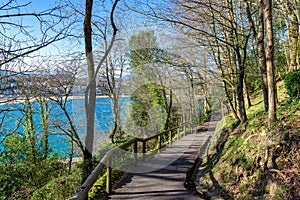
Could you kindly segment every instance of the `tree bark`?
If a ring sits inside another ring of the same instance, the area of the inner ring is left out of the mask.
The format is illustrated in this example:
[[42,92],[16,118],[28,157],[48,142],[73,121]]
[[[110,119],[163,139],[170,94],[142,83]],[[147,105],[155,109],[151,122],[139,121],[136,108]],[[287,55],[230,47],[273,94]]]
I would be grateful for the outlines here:
[[262,90],[264,99],[264,105],[265,111],[268,111],[268,105],[269,107],[268,98],[268,90],[266,63],[266,59],[264,43],[264,9],[264,4],[263,0],[259,0],[258,15],[258,26],[256,30],[251,14],[249,2],[248,4],[245,0],[246,5],[247,17],[253,33],[254,37],[255,38],[258,51],[258,58],[259,66],[261,73]]
[[258,31],[256,39],[257,43],[258,51],[259,62],[259,66],[261,73],[262,88],[264,99],[264,105],[265,111],[268,111],[269,107],[268,92],[268,84],[267,73],[266,58],[266,54],[264,44],[264,23],[263,0],[260,0],[259,5],[260,3],[259,10],[259,18]]
[[290,8],[290,13],[291,13],[290,17],[289,30],[289,40],[290,46],[289,50],[290,54],[289,71],[294,71],[298,69],[297,58],[298,46],[299,28],[299,23],[296,15]]
[[85,14],[84,21],[84,30],[85,50],[87,66],[88,76],[88,83],[85,92],[85,105],[86,123],[87,121],[86,128],[86,132],[85,145],[83,155],[84,160],[83,169],[83,181],[88,177],[92,170],[92,160],[94,137],[95,110],[96,96],[96,81],[97,75],[102,65],[106,59],[113,45],[116,38],[117,29],[113,19],[113,15],[119,0],[115,0],[113,4],[112,9],[110,13],[110,22],[113,29],[113,33],[112,38],[102,58],[96,68],[95,65],[93,56],[92,31],[92,18],[93,4],[93,0],[86,0]]
[[87,121],[86,127],[86,131],[85,146],[83,154],[84,158],[83,171],[83,182],[91,172],[92,168],[91,163],[93,147],[94,133],[95,106],[96,92],[95,93],[96,84],[94,74],[95,69],[94,64],[93,52],[92,43],[92,31],[91,20],[92,16],[93,0],[86,0],[86,8],[84,22],[84,29],[85,49],[86,59],[88,71],[88,84],[86,88],[85,95],[85,101],[86,123]]
[[242,63],[242,61],[240,53],[238,49],[236,50],[236,54],[239,66],[238,73],[237,72],[238,76],[237,91],[238,109],[239,117],[241,121],[241,123],[245,123],[247,121],[247,117],[246,112],[244,98],[243,92],[243,88],[245,72],[245,67]]
[[274,70],[274,43],[273,34],[272,13],[272,0],[265,0],[264,10],[264,14],[266,25],[267,46],[266,51],[266,63],[267,71],[268,91],[268,99],[269,103],[268,118],[268,126],[271,127],[273,126],[276,120],[276,86]]
[[224,87],[226,98],[227,96],[227,100],[229,104],[229,106],[235,119],[238,120],[240,120],[238,116],[234,106],[230,98],[227,85],[226,83],[227,82],[223,80]]
[[248,108],[250,108],[252,106],[250,97],[248,89],[246,83],[246,77],[245,75],[244,80],[243,88],[245,101],[247,104]]

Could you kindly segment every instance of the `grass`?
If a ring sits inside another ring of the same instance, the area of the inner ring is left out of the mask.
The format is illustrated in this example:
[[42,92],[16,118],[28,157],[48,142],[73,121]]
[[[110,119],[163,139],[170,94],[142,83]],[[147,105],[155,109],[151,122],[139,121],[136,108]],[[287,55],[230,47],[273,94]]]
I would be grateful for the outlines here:
[[[204,159],[198,174],[201,174],[200,182],[203,186],[208,187],[209,191],[226,199],[275,199],[280,196],[281,199],[291,199],[300,198],[300,180],[299,173],[300,159],[299,146],[300,138],[299,134],[300,124],[300,101],[295,99],[294,100],[289,98],[282,82],[277,83],[278,93],[278,107],[277,112],[278,120],[272,129],[267,127],[267,114],[264,110],[263,98],[262,95],[257,95],[252,101],[253,106],[247,109],[248,123],[244,126],[240,126],[230,132],[228,130],[234,123],[233,118],[228,114],[224,120],[223,133],[219,133],[215,139],[208,154],[208,157]],[[280,195],[278,191],[284,191]]]

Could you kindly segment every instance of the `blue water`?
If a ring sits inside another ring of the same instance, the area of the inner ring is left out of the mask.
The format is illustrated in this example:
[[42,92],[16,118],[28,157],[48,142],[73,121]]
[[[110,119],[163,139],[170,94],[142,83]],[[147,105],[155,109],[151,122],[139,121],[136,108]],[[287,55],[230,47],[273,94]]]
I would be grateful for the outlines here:
[[[57,104],[49,101],[50,114],[49,116],[50,128],[49,145],[51,150],[57,155],[64,157],[68,157],[70,150],[70,138],[63,133],[58,127],[58,125],[63,127],[66,130],[70,128],[68,121],[65,115]],[[13,132],[22,134],[24,131],[24,127],[20,126],[20,123],[24,122],[24,113],[20,110],[24,107],[24,103],[13,103],[15,104],[4,105],[0,105],[0,111],[7,110],[13,110],[8,112],[0,112],[0,119],[4,119],[1,127],[0,125],[0,150],[3,150],[3,140],[5,136]],[[108,133],[113,126],[113,122],[114,118],[112,110],[112,103],[110,98],[97,98],[96,103],[95,138],[96,142],[98,137],[99,139],[108,142]],[[85,120],[84,99],[74,99],[68,101],[66,105],[67,110],[71,117],[77,131],[82,140],[84,140],[85,134],[85,126],[86,122]],[[37,143],[40,143],[42,135],[41,119],[39,113],[39,106],[37,102],[33,102],[32,104],[34,112],[33,119],[37,135]],[[121,115],[124,116],[126,115],[125,109],[131,98],[120,98],[119,102],[121,107]]]

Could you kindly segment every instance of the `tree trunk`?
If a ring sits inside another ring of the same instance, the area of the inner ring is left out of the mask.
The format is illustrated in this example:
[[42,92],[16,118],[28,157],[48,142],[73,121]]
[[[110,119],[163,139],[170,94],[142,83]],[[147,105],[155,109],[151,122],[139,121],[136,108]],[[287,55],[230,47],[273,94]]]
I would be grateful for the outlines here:
[[46,99],[45,99],[41,96],[39,96],[37,101],[39,105],[40,110],[41,124],[43,132],[43,157],[46,158],[48,157],[49,143],[49,121],[48,123],[49,117],[49,106]]
[[112,130],[109,136],[110,139],[112,144],[115,143],[115,136],[117,132],[118,128],[118,125],[116,121],[114,119],[114,125]]
[[95,110],[96,96],[96,81],[97,75],[102,65],[106,59],[113,45],[116,38],[117,28],[114,22],[113,15],[119,0],[115,0],[113,3],[111,12],[110,13],[110,21],[113,31],[111,41],[106,50],[103,56],[98,64],[95,70],[95,65],[93,56],[92,33],[92,20],[93,0],[86,0],[85,14],[84,19],[84,30],[85,50],[87,66],[88,78],[88,83],[85,92],[85,99],[86,125],[86,134],[84,151],[83,155],[84,159],[83,170],[83,182],[88,176],[92,170],[92,160],[94,137]]
[[250,97],[248,89],[246,83],[246,77],[245,75],[244,80],[243,88],[245,100],[247,103],[248,108],[250,108],[252,106]]
[[84,171],[83,176],[84,174],[83,180],[85,180],[91,172],[92,170],[92,158],[93,150],[94,136],[95,116],[95,112],[96,92],[96,84],[95,80],[90,80],[90,84],[87,86],[85,99],[86,119],[87,124],[86,125],[85,150],[84,148]]
[[258,31],[256,39],[258,49],[259,65],[261,73],[262,88],[264,100],[264,105],[265,111],[268,111],[269,107],[268,92],[268,84],[267,75],[266,58],[266,54],[264,44],[264,20],[263,3],[264,5],[263,0],[260,0],[259,13],[259,20]]
[[91,20],[92,14],[93,0],[86,0],[86,6],[84,22],[84,29],[85,47],[86,59],[88,71],[88,84],[86,88],[85,95],[85,99],[86,125],[86,133],[84,153],[83,176],[83,181],[88,177],[91,172],[92,168],[92,162],[91,164],[93,148],[94,134],[95,107],[96,95],[96,90],[95,71],[93,55],[92,48],[92,31]]
[[289,40],[290,46],[289,50],[290,54],[289,71],[294,71],[298,69],[297,60],[298,43],[299,31],[299,25],[297,17],[295,13],[291,10],[290,13],[291,13],[290,17],[289,30]]
[[225,93],[227,100],[228,100],[229,106],[232,112],[234,117],[236,120],[240,120],[238,116],[234,106],[230,98],[227,86],[226,81],[223,81]]
[[247,17],[253,33],[254,37],[255,38],[258,51],[258,55],[259,67],[261,72],[261,76],[262,88],[264,100],[264,105],[265,111],[268,111],[268,89],[266,64],[266,58],[264,44],[264,4],[263,0],[259,0],[258,21],[258,26],[257,31],[251,15],[250,7],[249,3],[245,0],[246,5]]
[[271,127],[273,126],[275,121],[276,121],[276,88],[275,90],[276,84],[275,80],[274,67],[274,43],[273,34],[272,13],[272,0],[265,0],[264,14],[266,23],[266,34],[267,38],[266,59],[267,72],[268,90],[268,99],[269,103],[268,120],[268,126]]
[[237,91],[238,109],[239,117],[241,121],[241,123],[245,123],[247,120],[245,105],[243,91],[244,77],[245,71],[245,67],[242,63],[242,61],[240,53],[238,49],[236,49],[236,54],[239,66],[238,73],[237,72],[238,76]]
[[119,105],[118,94],[117,96],[114,92],[112,95],[111,101],[112,100],[113,109],[114,121],[114,126],[112,131],[110,135],[111,143],[114,143],[116,138],[115,138],[117,133],[121,134],[122,131],[120,125],[120,114]]

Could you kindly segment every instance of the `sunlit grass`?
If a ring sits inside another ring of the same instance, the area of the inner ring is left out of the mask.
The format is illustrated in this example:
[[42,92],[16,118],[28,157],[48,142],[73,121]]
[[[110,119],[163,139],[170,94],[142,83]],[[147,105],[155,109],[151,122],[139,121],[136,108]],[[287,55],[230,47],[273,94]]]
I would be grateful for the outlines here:
[[[282,168],[279,168],[280,173],[287,173],[287,176],[295,176],[292,170],[298,170],[299,168],[297,164],[299,159],[297,144],[294,139],[300,131],[299,130],[300,103],[299,99],[293,99],[288,96],[283,82],[277,83],[278,100],[277,109],[278,120],[273,127],[269,128],[267,123],[268,113],[264,110],[263,93],[256,93],[254,98],[251,99],[253,106],[246,110],[248,119],[246,124],[242,124],[232,131],[228,132],[228,137],[224,144],[224,148],[217,150],[216,149],[218,146],[220,148],[224,137],[226,138],[226,131],[222,136],[215,139],[209,152],[209,159],[217,158],[221,159],[215,164],[211,164],[211,174],[205,174],[206,169],[202,168],[204,173],[199,182],[207,188],[213,189],[215,186],[211,178],[213,176],[220,184],[224,185],[228,193],[232,193],[236,199],[248,199],[248,197],[253,197],[251,191],[264,192],[266,196],[271,199],[275,197],[270,188],[267,188],[266,191],[262,191],[256,188],[264,184],[262,178],[266,172],[264,172],[264,165],[269,162],[268,152],[277,152],[276,163],[280,164]],[[231,114],[225,116],[223,129],[231,126],[235,121]],[[291,185],[275,184],[279,191]],[[269,173],[269,176],[282,181],[282,177],[278,177],[273,173]],[[291,191],[287,191],[285,196],[289,196]],[[203,162],[210,162],[206,157]],[[285,167],[292,171],[284,171]],[[267,184],[273,184],[272,181]]]

